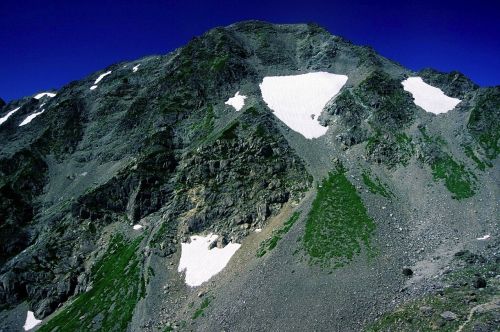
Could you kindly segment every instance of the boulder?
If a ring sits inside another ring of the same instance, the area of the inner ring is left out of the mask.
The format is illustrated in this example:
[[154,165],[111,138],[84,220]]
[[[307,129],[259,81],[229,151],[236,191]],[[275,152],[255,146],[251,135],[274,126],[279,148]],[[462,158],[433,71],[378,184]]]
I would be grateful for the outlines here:
[[473,284],[474,288],[485,288],[487,284],[486,280],[482,277],[478,277],[474,280]]
[[402,272],[404,276],[411,277],[413,274],[413,270],[407,267],[406,267],[402,269]]
[[442,313],[440,315],[444,320],[449,321],[453,321],[457,319],[458,318],[456,314],[450,311],[446,311]]

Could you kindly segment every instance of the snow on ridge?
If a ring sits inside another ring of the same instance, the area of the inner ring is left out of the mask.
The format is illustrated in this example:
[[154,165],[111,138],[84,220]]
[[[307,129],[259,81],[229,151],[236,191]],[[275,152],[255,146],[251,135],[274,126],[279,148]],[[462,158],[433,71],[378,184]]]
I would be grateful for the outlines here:
[[425,83],[421,77],[415,76],[417,77],[410,77],[401,82],[405,90],[411,93],[414,99],[414,103],[419,106],[427,112],[438,114],[445,113],[455,108],[461,101],[460,99],[447,96],[442,90]]
[[327,102],[337,95],[348,80],[347,75],[341,75],[324,72],[314,72],[305,74],[286,76],[271,76],[265,77],[259,86],[261,91],[262,97],[270,109],[272,109],[275,115],[291,129],[301,134],[308,139],[317,138],[323,135],[327,132],[328,128],[320,125],[318,118]]
[[33,312],[28,310],[26,320],[24,325],[23,328],[26,331],[30,330],[42,322],[42,320],[39,320],[35,317]]
[[34,98],[38,100],[46,96],[50,97],[51,98],[55,97],[56,95],[56,93],[47,92],[43,92],[38,94],[33,97]]
[[233,106],[234,107],[236,111],[240,111],[244,105],[246,97],[248,96],[240,95],[238,90],[235,95],[227,100],[225,103],[227,105]]
[[102,74],[95,80],[94,85],[96,85],[105,77],[111,74],[112,72],[113,71],[110,71],[106,72]]
[[19,110],[21,108],[19,107],[15,109],[10,111],[4,116],[0,118],[0,125],[7,121],[9,117]]
[[132,70],[133,72],[137,72],[138,69],[141,64],[138,64],[132,68]]
[[481,237],[480,237],[476,239],[481,241],[482,240],[486,240],[490,238],[491,237],[488,233],[487,235],[485,235]]
[[94,90],[98,87],[98,83],[105,77],[111,74],[112,72],[113,71],[108,71],[98,76],[94,83],[90,88],[90,90]]
[[19,125],[19,127],[29,124],[34,118],[43,113],[44,113],[45,109],[41,109],[43,110],[39,112],[36,112],[26,117]]
[[240,248],[241,244],[233,243],[229,243],[223,248],[216,247],[209,249],[211,244],[218,239],[218,235],[210,234],[206,236],[196,235],[190,237],[191,243],[181,243],[181,256],[178,268],[178,272],[185,272],[185,280],[186,284],[192,287],[198,286],[207,281],[212,277],[224,269],[227,264],[236,251]]

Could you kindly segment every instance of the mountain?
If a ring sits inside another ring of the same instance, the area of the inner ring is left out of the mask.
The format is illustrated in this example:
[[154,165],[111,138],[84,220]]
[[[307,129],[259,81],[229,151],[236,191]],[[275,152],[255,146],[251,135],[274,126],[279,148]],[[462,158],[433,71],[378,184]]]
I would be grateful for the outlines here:
[[402,331],[431,330],[495,331],[500,321],[498,212],[500,87],[479,87],[459,72],[443,73],[430,69],[414,72],[377,54],[372,48],[354,45],[314,24],[280,25],[250,21],[211,30],[171,53],[113,65],[78,81],[71,82],[60,89],[0,104],[0,330],[77,331]]

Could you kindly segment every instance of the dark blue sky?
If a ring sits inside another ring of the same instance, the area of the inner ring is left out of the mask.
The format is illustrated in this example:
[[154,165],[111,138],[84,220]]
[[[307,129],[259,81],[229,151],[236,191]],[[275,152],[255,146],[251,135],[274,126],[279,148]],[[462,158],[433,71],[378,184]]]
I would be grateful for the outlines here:
[[342,36],[358,44],[371,45],[381,54],[415,70],[430,66],[443,71],[459,70],[481,85],[498,85],[500,80],[500,0],[450,1],[413,1],[409,0],[389,1],[336,0],[326,1],[307,0],[297,1],[248,0],[244,1],[131,0],[127,1],[95,0],[0,0],[0,97],[7,101],[50,88],[58,88],[72,80],[76,80],[115,62],[134,59],[151,54],[163,54],[183,45],[193,37],[215,26],[227,25],[241,20],[256,19],[279,23],[317,22],[334,34]]

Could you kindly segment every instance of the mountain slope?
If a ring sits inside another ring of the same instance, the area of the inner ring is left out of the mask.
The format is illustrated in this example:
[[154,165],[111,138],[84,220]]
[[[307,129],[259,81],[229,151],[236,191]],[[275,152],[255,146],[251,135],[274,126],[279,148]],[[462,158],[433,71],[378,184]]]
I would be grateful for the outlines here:
[[[55,96],[27,97],[0,107],[0,117],[19,107],[0,126],[0,220],[1,224],[0,289],[1,329],[17,331],[23,326],[26,307],[43,321],[39,330],[161,331],[166,330],[320,330],[357,331],[372,324],[381,314],[447,286],[442,269],[462,270],[452,257],[463,248],[482,254],[483,261],[473,262],[471,273],[488,273],[486,291],[495,294],[495,269],[483,270],[498,258],[498,147],[500,87],[480,88],[458,72],[444,74],[428,69],[416,74],[364,47],[356,46],[314,25],[279,25],[250,21],[212,30],[172,53],[114,65],[64,87]],[[310,119],[328,128],[325,134],[311,140],[287,126],[286,121],[264,101],[261,84],[266,77],[307,74],[316,72],[348,76],[339,93],[327,102],[320,116]],[[243,244],[223,271],[196,289],[187,286],[177,268],[183,243],[188,243],[191,235],[217,233],[217,248],[230,242]],[[437,115],[424,111],[401,82],[414,75],[461,102],[450,111]],[[468,319],[464,315],[450,321],[437,317],[427,323],[452,328]],[[240,111],[225,103],[238,93],[246,98]],[[410,266],[415,274],[410,279],[400,271]],[[31,122],[18,126],[31,114]],[[488,324],[499,318],[486,318]]]

